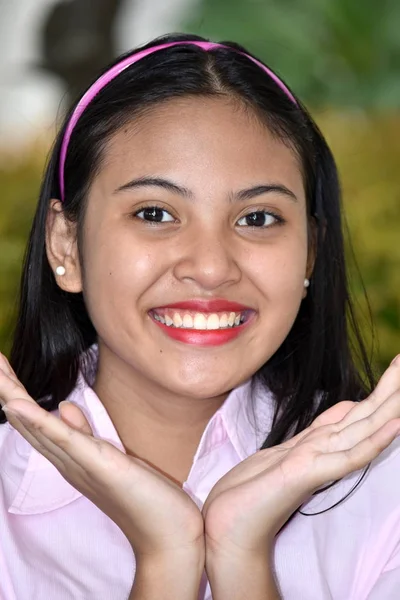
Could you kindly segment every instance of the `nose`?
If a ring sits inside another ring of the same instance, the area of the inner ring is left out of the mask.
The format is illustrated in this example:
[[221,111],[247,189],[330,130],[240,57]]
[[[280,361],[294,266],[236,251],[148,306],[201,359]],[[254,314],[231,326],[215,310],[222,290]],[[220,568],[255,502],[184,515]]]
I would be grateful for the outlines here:
[[202,230],[195,233],[193,231],[180,241],[178,254],[175,258],[174,275],[179,281],[195,283],[200,290],[210,291],[239,282],[242,275],[237,259],[234,242],[230,238],[228,233]]

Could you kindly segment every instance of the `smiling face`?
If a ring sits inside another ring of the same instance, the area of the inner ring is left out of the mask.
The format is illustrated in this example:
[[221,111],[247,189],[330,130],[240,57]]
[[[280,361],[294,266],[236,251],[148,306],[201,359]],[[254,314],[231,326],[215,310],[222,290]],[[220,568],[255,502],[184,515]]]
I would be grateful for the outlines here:
[[[81,279],[77,268],[67,264],[67,276],[58,284],[75,292],[82,285],[89,314],[99,337],[100,355],[123,365],[142,386],[146,381],[176,394],[194,397],[212,397],[223,394],[250,377],[273,355],[290,331],[305,293],[304,280],[309,274],[306,200],[300,164],[294,152],[276,138],[250,113],[229,100],[217,98],[186,98],[163,103],[116,134],[106,148],[101,170],[91,186],[83,230],[82,256],[85,271]],[[212,327],[206,335],[203,327]]]

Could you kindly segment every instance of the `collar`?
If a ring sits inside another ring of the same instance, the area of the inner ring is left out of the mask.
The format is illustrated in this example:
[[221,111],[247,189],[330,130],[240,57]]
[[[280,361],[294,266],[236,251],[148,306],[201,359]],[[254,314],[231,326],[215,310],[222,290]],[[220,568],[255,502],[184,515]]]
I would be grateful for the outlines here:
[[[10,424],[6,423],[8,430],[4,443],[1,459],[5,503],[9,513],[26,515],[31,514],[42,514],[65,506],[82,497],[81,493],[68,483],[50,461],[32,447]],[[251,379],[231,392],[221,407],[210,420],[202,436],[192,464],[215,449],[228,438],[241,461],[256,452],[262,444],[270,427],[272,414],[271,396]],[[96,437],[106,440],[114,445],[122,452],[126,452],[119,436],[104,406],[91,387],[87,384],[82,375],[79,375],[77,383],[68,400],[81,408],[88,420]],[[58,409],[51,413],[58,417],[59,413]]]

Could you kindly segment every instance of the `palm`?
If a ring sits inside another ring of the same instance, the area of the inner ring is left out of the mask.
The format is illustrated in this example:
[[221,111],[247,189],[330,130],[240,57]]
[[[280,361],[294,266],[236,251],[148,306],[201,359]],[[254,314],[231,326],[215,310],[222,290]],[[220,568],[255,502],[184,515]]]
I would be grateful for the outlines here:
[[[263,542],[258,536],[263,529],[262,525],[271,515],[270,507],[278,502],[282,511],[282,496],[287,496],[285,490],[292,489],[294,480],[306,466],[308,458],[299,456],[296,460],[296,466],[287,461],[287,455],[289,451],[282,447],[277,447],[260,451],[240,463],[219,480],[210,493],[204,505],[203,510],[207,543],[216,548],[221,545],[228,545],[237,547],[244,551],[256,549],[253,545],[253,540]],[[284,514],[288,516],[297,507],[292,508],[292,502],[288,501]],[[251,541],[248,546],[247,540]]]
[[244,552],[259,551],[273,538],[293,512],[318,488],[326,483],[340,479],[353,471],[363,468],[391,443],[400,432],[399,382],[400,376],[398,364],[388,369],[369,398],[359,403],[341,402],[321,414],[307,429],[281,445],[260,451],[240,463],[218,481],[210,493],[203,508],[206,542],[211,547],[217,549],[223,547]]
[[187,547],[198,542],[203,535],[203,519],[197,506],[186,493],[173,482],[141,459],[127,455],[108,442],[94,437],[90,426],[81,410],[73,404],[60,405],[60,419],[42,409],[28,394],[2,356],[0,364],[0,397],[8,409],[20,410],[23,415],[29,418],[28,422],[22,422],[8,413],[8,420],[30,444],[53,464],[67,481],[91,501],[120,527],[136,551],[142,552],[170,551],[182,546]]

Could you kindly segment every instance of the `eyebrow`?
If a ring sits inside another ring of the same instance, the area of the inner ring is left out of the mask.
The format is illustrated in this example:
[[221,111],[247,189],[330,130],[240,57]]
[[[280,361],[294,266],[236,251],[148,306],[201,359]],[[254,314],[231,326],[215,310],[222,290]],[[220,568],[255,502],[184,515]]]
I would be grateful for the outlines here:
[[158,177],[139,177],[141,178],[134,179],[121,186],[116,189],[114,193],[117,193],[122,191],[134,189],[140,187],[158,187],[170,192],[175,193],[179,195],[188,199],[193,199],[193,194],[190,190],[171,181],[167,179]]
[[285,196],[296,202],[297,202],[297,198],[295,194],[288,188],[282,184],[274,183],[268,184],[260,185],[246,189],[241,190],[230,195],[230,201],[237,201],[235,200],[243,201],[248,200],[267,193],[277,193]]
[[[116,193],[141,187],[157,187],[179,195],[190,200],[194,200],[194,195],[192,191],[167,179],[159,177],[140,177],[130,181],[117,188],[113,193]],[[242,201],[246,201],[267,193],[277,193],[285,196],[293,201],[297,202],[297,197],[291,190],[284,185],[279,183],[271,183],[267,184],[259,185],[253,187],[229,193],[229,202]]]

